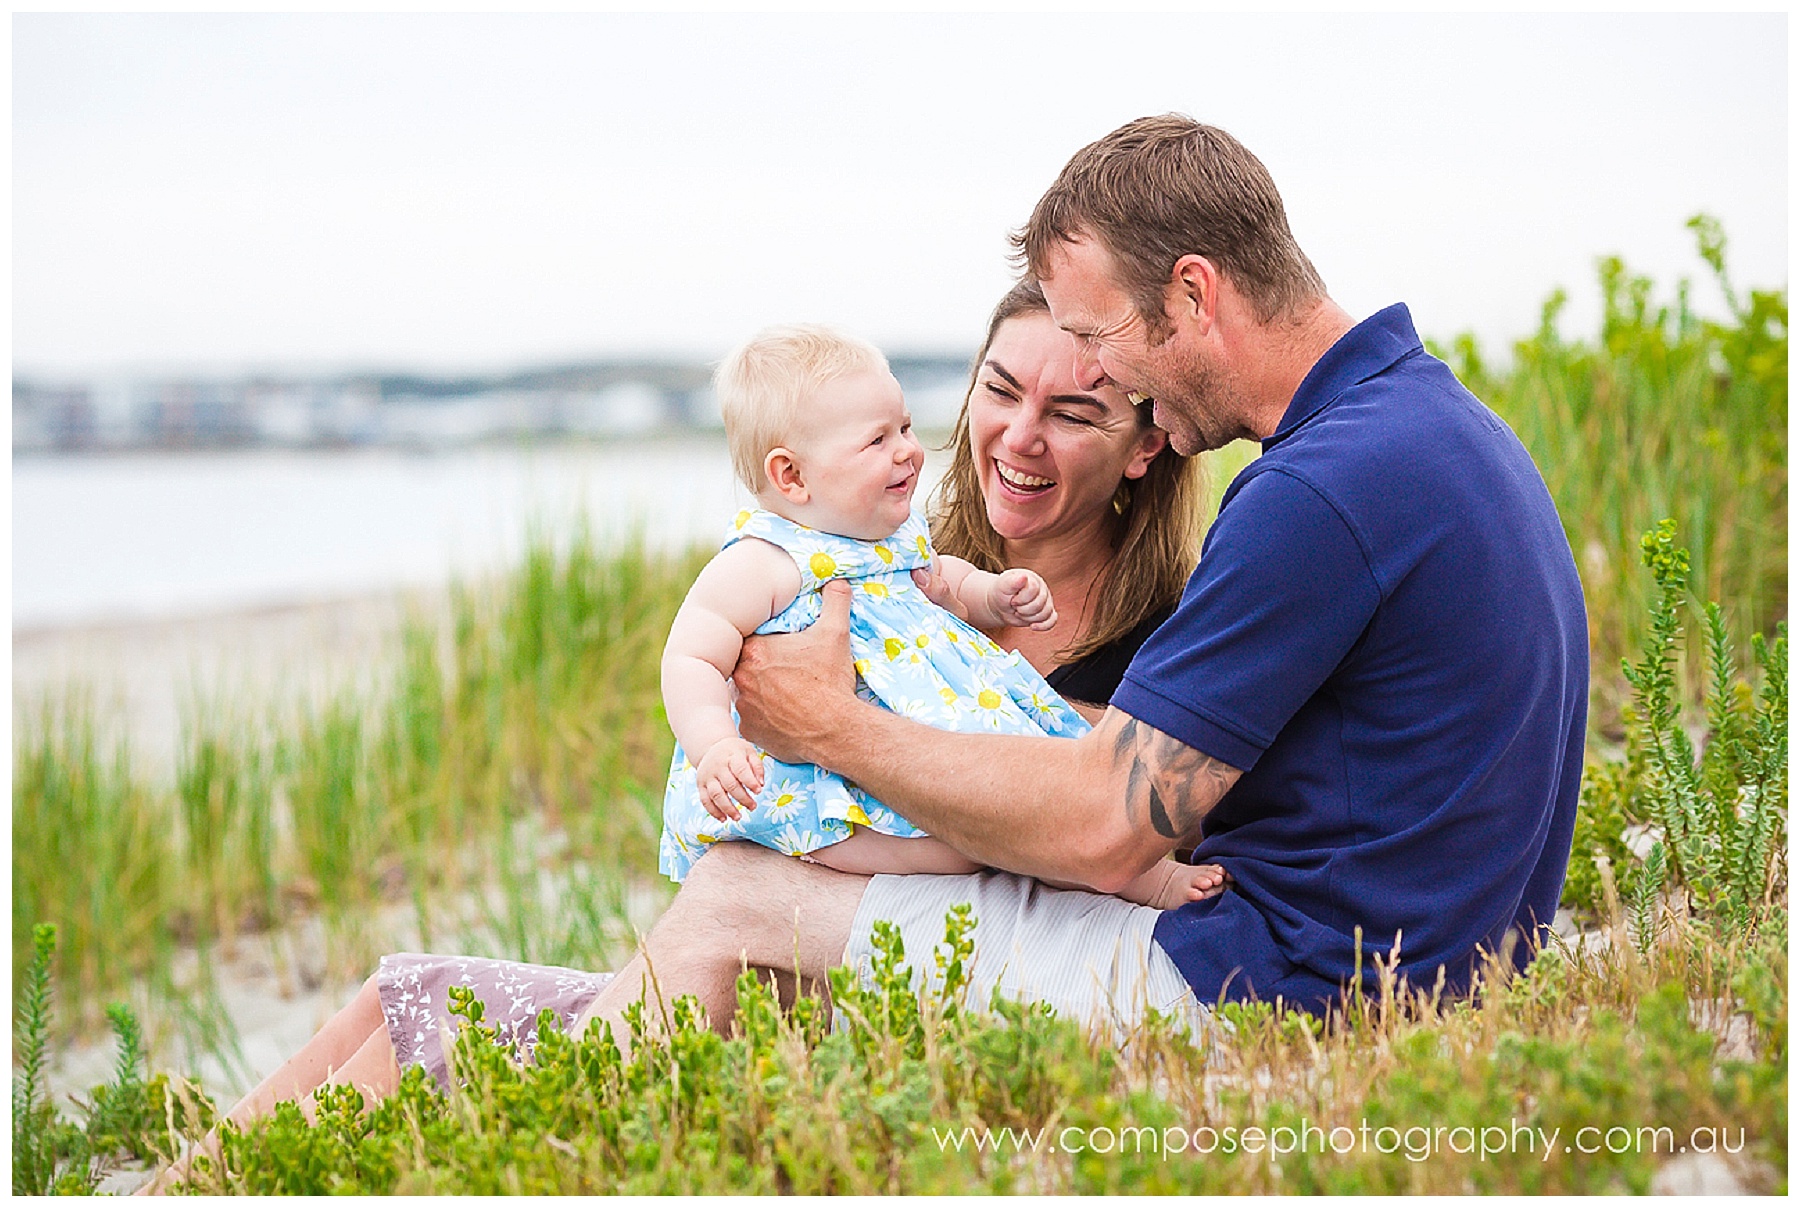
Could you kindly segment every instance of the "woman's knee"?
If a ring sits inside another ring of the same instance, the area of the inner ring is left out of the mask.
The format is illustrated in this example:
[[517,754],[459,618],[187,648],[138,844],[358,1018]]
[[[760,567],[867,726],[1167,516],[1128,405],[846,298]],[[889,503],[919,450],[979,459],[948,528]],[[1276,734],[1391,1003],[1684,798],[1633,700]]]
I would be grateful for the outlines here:
[[366,979],[351,1002],[350,1006],[364,1013],[373,1012],[378,1014],[382,1011],[381,998],[380,974],[378,969]]
[[342,1027],[362,1032],[370,1032],[385,1025],[385,1013],[381,997],[380,975],[378,970],[367,978],[350,1001],[334,1018],[333,1023]]

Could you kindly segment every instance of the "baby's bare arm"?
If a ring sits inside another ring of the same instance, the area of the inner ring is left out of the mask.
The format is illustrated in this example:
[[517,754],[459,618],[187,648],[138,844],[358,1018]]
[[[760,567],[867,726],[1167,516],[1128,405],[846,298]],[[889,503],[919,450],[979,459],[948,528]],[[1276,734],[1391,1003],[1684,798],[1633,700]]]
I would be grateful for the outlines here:
[[933,602],[957,615],[977,628],[990,629],[998,628],[993,617],[988,615],[984,582],[995,577],[978,569],[964,559],[942,554],[935,556],[928,567],[913,572],[914,578]]
[[927,594],[977,628],[989,631],[1022,625],[1047,630],[1055,624],[1056,614],[1048,587],[1035,572],[1014,568],[998,575],[980,570],[965,560],[949,555],[938,555],[929,574],[940,582],[942,592],[928,589]]
[[732,719],[728,681],[741,651],[743,638],[788,605],[799,592],[800,574],[787,553],[765,542],[752,539],[739,542],[722,551],[701,571],[674,619],[662,659],[662,693],[669,724],[691,759],[697,762],[715,742],[738,734]]

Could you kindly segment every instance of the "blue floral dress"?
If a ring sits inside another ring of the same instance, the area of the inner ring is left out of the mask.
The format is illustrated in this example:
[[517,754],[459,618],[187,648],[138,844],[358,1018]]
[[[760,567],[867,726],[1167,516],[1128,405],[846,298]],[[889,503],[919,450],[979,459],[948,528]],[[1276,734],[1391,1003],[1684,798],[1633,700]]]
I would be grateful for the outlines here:
[[[801,590],[790,606],[758,628],[757,633],[792,633],[806,628],[820,616],[822,584],[840,578],[851,583],[850,642],[860,696],[899,714],[948,731],[1077,737],[1091,728],[1018,653],[1005,651],[971,626],[931,602],[911,580],[911,570],[930,565],[932,550],[925,521],[915,512],[895,533],[879,541],[863,541],[816,531],[765,511],[744,510],[736,515],[724,546],[755,537],[788,551],[801,574]],[[763,754],[764,783],[754,808],[733,821],[716,821],[700,803],[694,766],[677,743],[666,788],[659,866],[679,882],[710,843],[745,839],[799,857],[847,839],[856,824],[893,836],[918,837],[924,833],[854,785],[818,766],[785,764]]]

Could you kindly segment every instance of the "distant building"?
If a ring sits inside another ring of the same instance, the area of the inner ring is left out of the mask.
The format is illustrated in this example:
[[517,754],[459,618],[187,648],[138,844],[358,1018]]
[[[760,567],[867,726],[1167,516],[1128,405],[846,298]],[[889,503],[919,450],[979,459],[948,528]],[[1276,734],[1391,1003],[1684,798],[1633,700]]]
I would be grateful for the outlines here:
[[75,452],[97,448],[96,425],[91,393],[86,386],[44,386],[15,382],[13,397],[13,436],[15,449],[48,452]]
[[644,435],[667,426],[672,418],[666,393],[643,382],[623,382],[590,394],[569,397],[565,403],[564,418],[567,432],[586,436],[617,437]]
[[[711,366],[700,362],[616,361],[534,370],[494,377],[436,378],[418,375],[369,375],[326,378],[174,379],[140,380],[111,378],[89,383],[14,382],[13,445],[15,453],[81,453],[106,450],[234,448],[256,446],[295,448],[376,445],[432,449],[527,437],[553,439],[624,439],[664,432],[720,429],[722,421],[710,386]],[[947,428],[955,419],[966,385],[966,366],[960,358],[904,355],[892,361],[920,427]]]

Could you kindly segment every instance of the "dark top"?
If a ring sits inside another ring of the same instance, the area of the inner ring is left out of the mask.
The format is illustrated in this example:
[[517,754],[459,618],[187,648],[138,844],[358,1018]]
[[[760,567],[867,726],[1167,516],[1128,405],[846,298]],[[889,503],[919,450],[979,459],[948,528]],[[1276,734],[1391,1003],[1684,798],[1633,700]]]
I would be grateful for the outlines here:
[[1093,705],[1105,705],[1110,701],[1128,667],[1139,649],[1150,636],[1175,610],[1170,604],[1156,610],[1131,631],[1075,661],[1055,668],[1046,677],[1047,683],[1065,698]]
[[1233,892],[1162,914],[1154,935],[1205,1002],[1256,995],[1312,1010],[1328,1007],[1353,976],[1359,926],[1366,991],[1376,990],[1374,961],[1399,945],[1401,971],[1415,988],[1465,988],[1479,950],[1499,952],[1513,931],[1519,964],[1553,918],[1568,861],[1583,754],[1588,666],[1585,606],[1568,542],[1542,478],[1514,434],[1422,348],[1405,307],[1391,306],[1348,332],[1310,371],[1260,456],[1232,482],[1177,611],[1142,647],[1111,704],[1244,774],[1205,819],[1195,861],[1217,861],[1234,877]]

